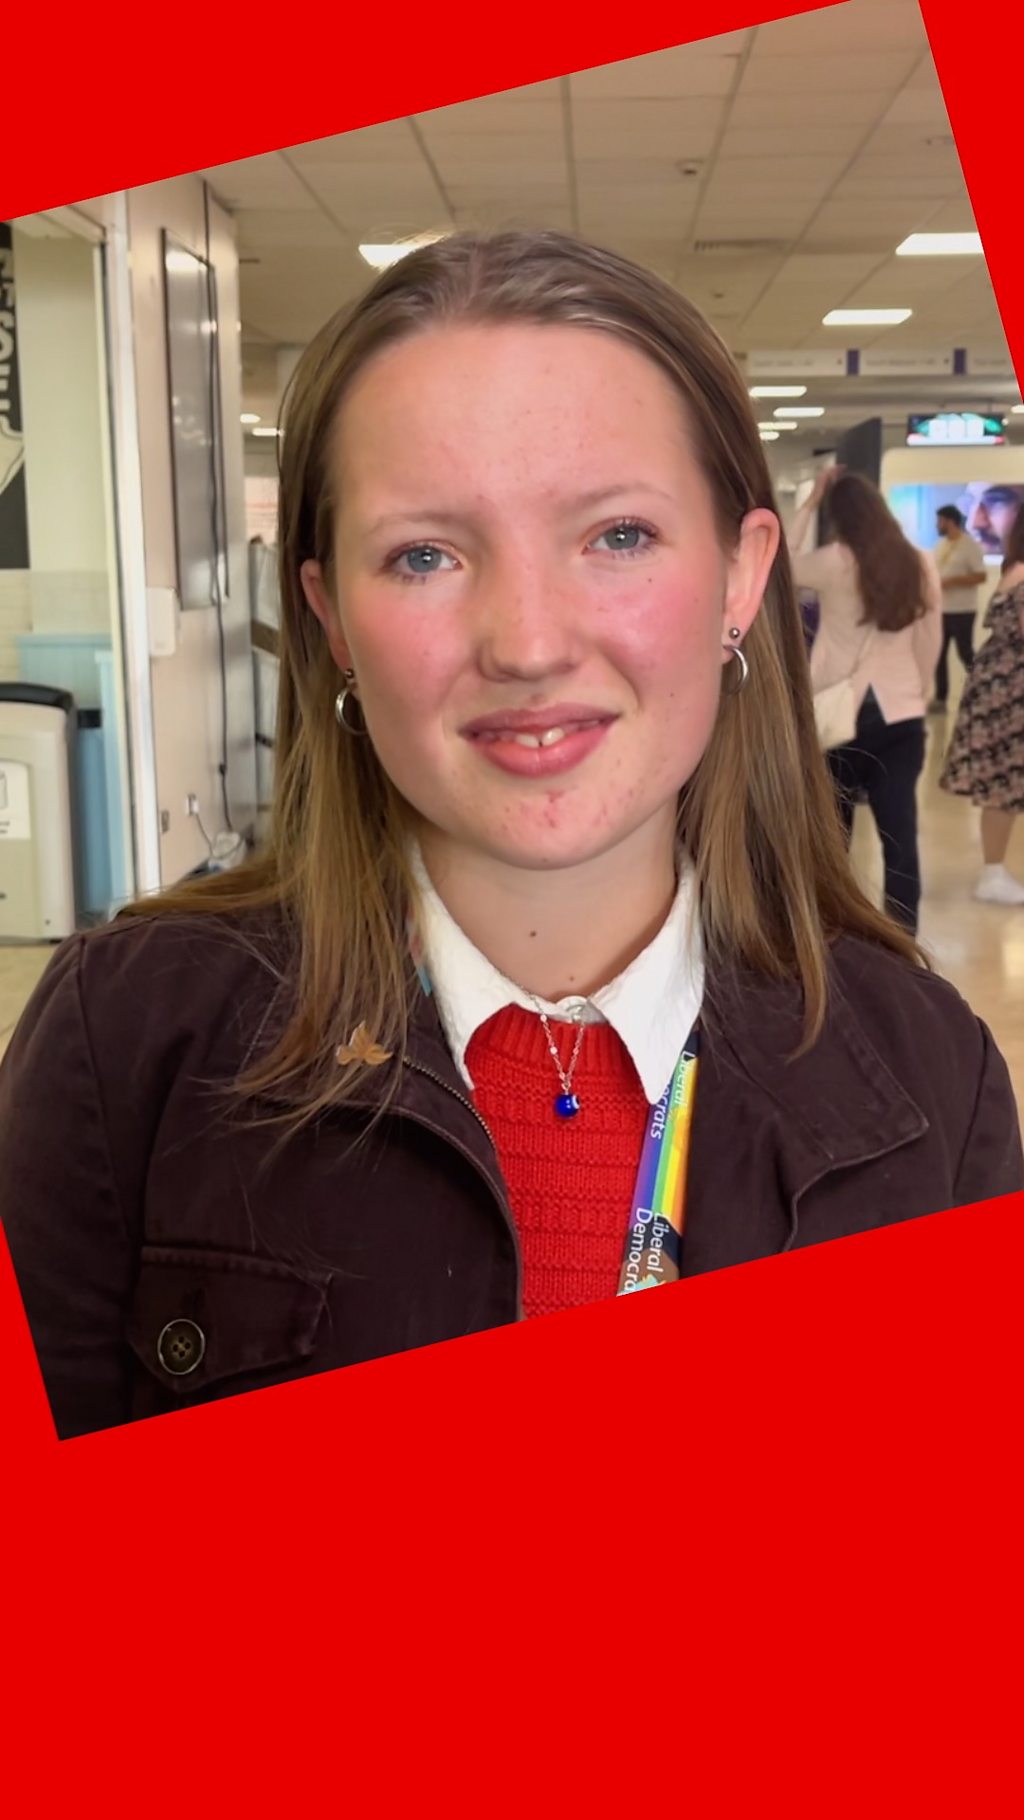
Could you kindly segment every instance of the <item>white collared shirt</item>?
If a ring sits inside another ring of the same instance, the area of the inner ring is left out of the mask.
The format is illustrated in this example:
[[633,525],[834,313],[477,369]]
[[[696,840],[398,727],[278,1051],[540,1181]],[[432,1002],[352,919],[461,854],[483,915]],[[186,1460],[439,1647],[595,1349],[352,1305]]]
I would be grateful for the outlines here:
[[473,944],[447,910],[430,881],[418,849],[410,856],[420,896],[418,929],[431,989],[454,1061],[470,1091],[474,1084],[466,1066],[466,1053],[475,1031],[506,1006],[515,1005],[535,1013],[540,1005],[549,1019],[573,1022],[607,1022],[615,1030],[632,1060],[649,1103],[654,1106],[666,1091],[684,1045],[696,1021],[703,997],[704,973],[703,943],[696,907],[695,877],[690,861],[680,858],[678,887],[672,909],[657,935],[624,971],[589,998],[572,997],[553,1003],[535,998],[500,973]]

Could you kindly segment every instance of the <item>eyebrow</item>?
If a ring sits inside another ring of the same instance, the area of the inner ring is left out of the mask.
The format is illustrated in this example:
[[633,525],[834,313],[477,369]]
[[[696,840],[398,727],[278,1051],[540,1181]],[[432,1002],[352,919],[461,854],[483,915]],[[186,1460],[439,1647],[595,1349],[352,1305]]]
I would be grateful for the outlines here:
[[[592,509],[625,493],[643,493],[675,504],[674,496],[647,482],[637,481],[626,481],[609,486],[592,490],[562,502],[563,509],[568,512]],[[416,523],[426,519],[439,526],[464,524],[472,514],[428,505],[417,509],[389,514],[380,517],[366,528],[370,536],[402,524]]]

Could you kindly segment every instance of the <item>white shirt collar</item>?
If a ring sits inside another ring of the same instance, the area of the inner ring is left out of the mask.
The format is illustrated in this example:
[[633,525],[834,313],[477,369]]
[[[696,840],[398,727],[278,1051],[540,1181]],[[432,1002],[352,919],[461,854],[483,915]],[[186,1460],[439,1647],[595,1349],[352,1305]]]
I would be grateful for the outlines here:
[[539,1002],[550,1019],[609,1023],[622,1041],[635,1066],[649,1104],[655,1105],[665,1092],[700,1009],[704,984],[703,942],[696,907],[695,879],[691,863],[681,856],[677,893],[667,920],[652,941],[622,973],[588,998],[567,998],[555,1004],[534,998],[500,973],[473,944],[442,903],[427,874],[417,846],[410,855],[420,897],[418,930],[426,971],[453,1059],[468,1088],[474,1087],[465,1062],[472,1035],[491,1017],[510,1004],[535,1012]]

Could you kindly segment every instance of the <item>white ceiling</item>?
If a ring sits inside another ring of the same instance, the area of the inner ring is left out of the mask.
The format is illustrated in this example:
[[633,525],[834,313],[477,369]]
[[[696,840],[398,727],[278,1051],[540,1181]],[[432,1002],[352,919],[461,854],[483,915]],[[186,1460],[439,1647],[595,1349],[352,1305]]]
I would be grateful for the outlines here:
[[[247,407],[271,417],[278,397],[276,349],[300,345],[370,278],[357,243],[470,225],[553,225],[606,243],[660,271],[705,310],[735,351],[846,346],[927,349],[967,346],[1003,354],[1008,383],[984,382],[992,402],[1017,396],[995,301],[982,259],[896,260],[893,248],[912,230],[971,229],[973,216],[916,0],[846,0],[845,4],[218,167],[205,174],[239,219]],[[910,306],[911,322],[887,332],[822,328],[825,310],[842,306]],[[815,387],[822,400],[862,415],[869,400],[865,380]],[[913,381],[911,405],[936,394]]]

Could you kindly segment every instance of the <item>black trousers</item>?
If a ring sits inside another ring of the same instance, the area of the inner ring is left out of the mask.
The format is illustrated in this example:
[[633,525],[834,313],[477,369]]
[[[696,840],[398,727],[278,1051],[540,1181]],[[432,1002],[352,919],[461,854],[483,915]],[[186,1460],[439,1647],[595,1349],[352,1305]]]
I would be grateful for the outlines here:
[[925,725],[923,717],[886,724],[873,693],[869,691],[859,715],[854,740],[827,753],[847,837],[851,838],[857,797],[866,797],[882,844],[885,870],[885,906],[888,914],[916,934],[921,887],[918,849],[916,787],[925,756]]
[[948,670],[948,655],[951,645],[955,646],[965,671],[970,669],[973,658],[973,640],[975,617],[973,613],[944,613],[944,632],[942,648],[936,672],[935,701],[944,705],[948,700],[949,683]]

